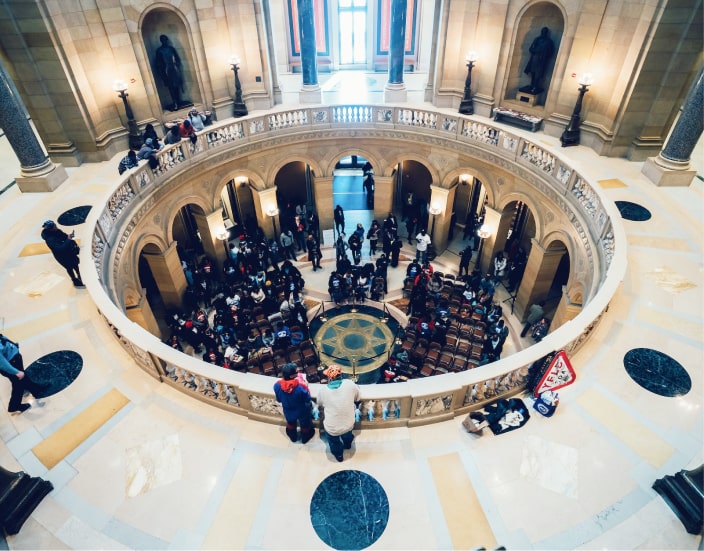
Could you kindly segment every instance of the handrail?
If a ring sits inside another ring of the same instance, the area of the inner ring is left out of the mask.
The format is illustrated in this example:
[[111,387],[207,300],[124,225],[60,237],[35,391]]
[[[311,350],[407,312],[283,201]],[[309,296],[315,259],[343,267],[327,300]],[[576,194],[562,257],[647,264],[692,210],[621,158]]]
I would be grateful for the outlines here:
[[[626,238],[615,207],[602,198],[601,192],[557,154],[547,150],[520,133],[513,133],[478,117],[468,117],[433,109],[415,109],[382,105],[341,105],[286,109],[219,123],[201,131],[195,144],[185,141],[166,147],[157,154],[158,166],[153,172],[146,164],[128,172],[105,197],[104,208],[91,210],[86,225],[92,232],[91,247],[80,252],[84,263],[93,262],[97,270],[84,270],[84,281],[99,311],[136,362],[149,373],[210,403],[266,421],[281,422],[281,412],[273,398],[272,378],[228,371],[212,366],[174,350],[129,320],[113,302],[110,291],[122,247],[141,211],[149,206],[149,197],[174,177],[210,156],[275,136],[305,131],[307,139],[314,140],[316,131],[328,128],[391,130],[416,134],[419,140],[426,134],[468,151],[490,151],[532,175],[531,183],[559,198],[575,215],[574,220],[587,235],[584,243],[598,246],[592,259],[602,268],[599,288],[575,318],[553,332],[540,342],[509,357],[473,370],[400,383],[364,386],[363,393],[366,408],[373,413],[392,401],[401,415],[395,420],[385,418],[384,423],[398,422],[410,425],[429,422],[478,406],[495,397],[521,391],[530,364],[554,350],[576,351],[589,336],[604,314],[625,273],[626,261]],[[316,396],[318,385],[312,384],[311,391]]]

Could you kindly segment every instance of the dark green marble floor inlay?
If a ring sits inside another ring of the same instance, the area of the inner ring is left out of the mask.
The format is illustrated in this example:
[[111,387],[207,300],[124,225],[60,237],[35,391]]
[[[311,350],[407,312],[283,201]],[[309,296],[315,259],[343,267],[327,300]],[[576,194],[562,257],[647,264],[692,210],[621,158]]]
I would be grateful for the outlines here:
[[681,364],[669,356],[656,350],[647,348],[637,348],[629,350],[625,355],[623,362],[627,372],[636,383],[653,393],[667,397],[675,397],[685,395],[691,390],[692,384],[690,376]]
[[310,505],[310,517],[314,530],[323,542],[334,549],[341,550],[359,550],[364,549],[375,543],[383,533],[387,525],[389,516],[389,503],[386,493],[380,483],[370,475],[356,470],[343,470],[329,476],[321,482],[314,492]]

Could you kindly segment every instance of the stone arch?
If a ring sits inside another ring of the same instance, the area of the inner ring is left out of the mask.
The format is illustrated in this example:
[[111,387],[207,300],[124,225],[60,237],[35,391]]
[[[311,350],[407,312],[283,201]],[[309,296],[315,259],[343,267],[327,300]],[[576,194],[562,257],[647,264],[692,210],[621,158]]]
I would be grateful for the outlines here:
[[336,150],[335,155],[326,163],[325,174],[331,176],[333,175],[334,168],[341,159],[347,156],[355,155],[363,157],[372,164],[376,172],[383,169],[384,165],[383,159],[379,155],[374,153],[363,147],[359,147],[346,145],[343,149]]
[[189,195],[180,198],[170,206],[164,217],[166,239],[169,244],[174,241],[173,232],[173,226],[175,219],[181,208],[189,204],[195,205],[201,208],[204,214],[210,212],[207,199],[196,195]]
[[194,37],[200,38],[200,33],[194,31],[188,16],[180,9],[166,3],[159,2],[149,5],[140,15],[137,22],[140,38],[141,56],[136,56],[143,61],[140,65],[144,76],[143,81],[152,83],[153,96],[159,100],[158,108],[163,112],[168,110],[167,105],[171,95],[167,87],[156,73],[154,61],[157,49],[161,44],[159,40],[160,35],[166,35],[178,54],[181,62],[183,79],[183,93],[182,100],[184,108],[189,103],[199,105],[203,104],[204,91]]
[[274,182],[276,176],[282,167],[292,162],[301,162],[309,166],[314,177],[317,176],[324,176],[326,172],[321,165],[319,161],[306,156],[293,154],[277,160],[270,165],[265,178],[265,182]]
[[500,212],[504,211],[508,205],[517,201],[523,202],[529,209],[535,222],[536,230],[534,237],[539,241],[542,234],[545,230],[546,223],[542,205],[533,197],[522,191],[512,191],[499,197],[496,204],[495,209]]
[[414,161],[424,166],[429,172],[431,176],[432,182],[440,182],[441,180],[440,174],[436,167],[431,163],[429,162],[427,158],[412,152],[400,152],[388,158],[386,163],[388,167],[388,173],[384,172],[383,176],[393,176],[396,172],[398,164],[405,161]]

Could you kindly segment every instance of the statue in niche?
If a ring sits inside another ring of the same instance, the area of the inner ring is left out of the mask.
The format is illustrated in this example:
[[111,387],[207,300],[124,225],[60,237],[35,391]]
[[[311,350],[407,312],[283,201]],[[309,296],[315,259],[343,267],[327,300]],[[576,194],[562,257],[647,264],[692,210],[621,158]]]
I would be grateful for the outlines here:
[[160,38],[161,45],[156,51],[154,66],[157,74],[164,84],[168,89],[173,103],[164,106],[164,108],[174,111],[184,107],[192,105],[191,101],[182,100],[181,95],[184,91],[184,84],[181,60],[175,48],[171,45],[167,36],[162,34]]
[[549,64],[555,52],[554,42],[550,37],[550,32],[547,27],[543,27],[539,36],[534,39],[530,46],[529,51],[531,56],[523,72],[531,76],[531,85],[520,88],[520,91],[529,93],[535,95],[539,94],[545,90],[541,85]]

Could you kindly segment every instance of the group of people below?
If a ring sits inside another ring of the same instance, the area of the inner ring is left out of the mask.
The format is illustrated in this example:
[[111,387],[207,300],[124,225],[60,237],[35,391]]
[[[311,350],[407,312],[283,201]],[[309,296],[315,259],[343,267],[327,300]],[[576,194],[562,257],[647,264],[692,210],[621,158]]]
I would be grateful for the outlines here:
[[118,174],[122,174],[129,169],[136,168],[141,160],[148,161],[150,168],[154,169],[158,167],[157,153],[167,145],[175,144],[186,138],[194,144],[197,140],[197,132],[203,131],[208,121],[208,117],[194,108],[188,114],[186,118],[179,122],[175,120],[167,126],[167,132],[162,141],[151,123],[147,124],[142,135],[142,144],[139,150],[130,149],[126,155],[120,161],[118,165]]

